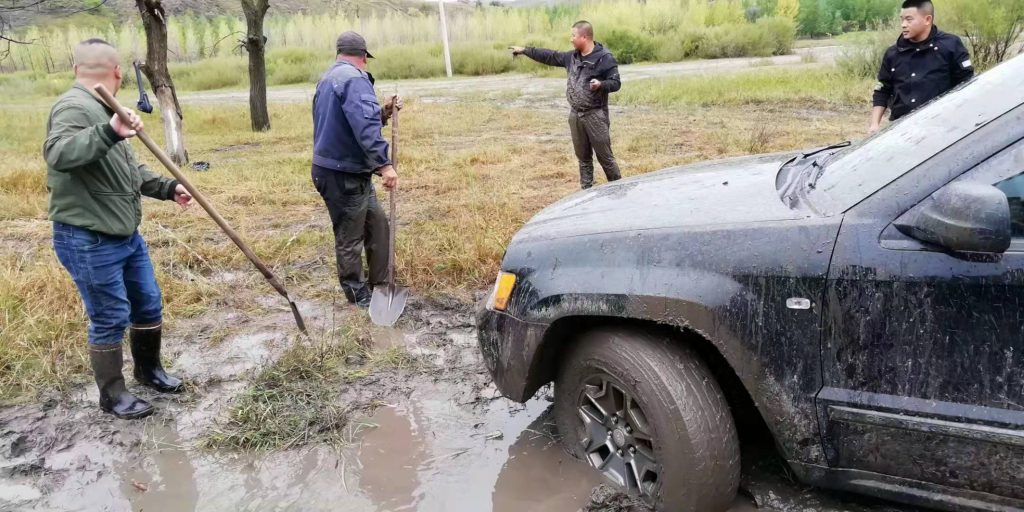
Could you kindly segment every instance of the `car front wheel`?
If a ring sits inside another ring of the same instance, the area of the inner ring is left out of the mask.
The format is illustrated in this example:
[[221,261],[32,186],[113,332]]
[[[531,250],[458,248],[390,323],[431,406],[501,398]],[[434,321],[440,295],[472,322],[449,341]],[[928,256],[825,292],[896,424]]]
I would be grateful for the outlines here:
[[730,506],[736,494],[740,473],[740,453],[736,430],[728,405],[710,370],[692,350],[675,341],[650,334],[618,329],[601,329],[586,334],[564,355],[555,386],[555,419],[568,449],[576,456],[585,460],[631,494],[639,495],[659,510],[678,512],[722,512]]

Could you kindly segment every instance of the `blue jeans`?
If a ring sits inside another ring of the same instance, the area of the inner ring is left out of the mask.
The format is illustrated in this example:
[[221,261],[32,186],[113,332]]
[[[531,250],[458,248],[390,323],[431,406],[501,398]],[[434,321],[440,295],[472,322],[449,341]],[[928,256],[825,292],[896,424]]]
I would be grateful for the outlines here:
[[127,237],[117,237],[62,223],[53,222],[53,246],[59,260],[70,274],[80,293],[89,317],[88,340],[91,345],[116,345],[121,343],[126,329],[131,325],[156,325],[162,321],[162,298],[145,242],[137,232]]

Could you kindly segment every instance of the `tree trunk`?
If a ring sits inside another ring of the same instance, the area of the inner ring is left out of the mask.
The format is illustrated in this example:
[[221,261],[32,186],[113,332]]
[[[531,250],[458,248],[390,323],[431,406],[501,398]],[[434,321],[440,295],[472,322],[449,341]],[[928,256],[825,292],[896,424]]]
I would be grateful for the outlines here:
[[267,39],[264,35],[264,21],[266,13],[269,8],[269,0],[241,0],[242,8],[247,22],[247,34],[242,43],[249,56],[249,62],[248,66],[250,87],[250,96],[249,100],[251,121],[253,131],[266,131],[270,129],[270,122],[267,104],[265,53]]
[[161,0],[136,0],[146,35],[146,62],[140,67],[150,83],[158,102],[164,128],[166,151],[173,162],[180,166],[188,163],[188,155],[183,138],[183,115],[167,65],[168,44],[167,39],[167,20]]

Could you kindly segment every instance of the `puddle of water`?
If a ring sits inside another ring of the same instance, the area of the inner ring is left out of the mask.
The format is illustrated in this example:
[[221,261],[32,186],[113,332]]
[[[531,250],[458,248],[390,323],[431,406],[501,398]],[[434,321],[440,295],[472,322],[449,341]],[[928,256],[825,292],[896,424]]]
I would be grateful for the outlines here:
[[[522,406],[502,399],[484,405],[457,405],[457,389],[425,380],[411,396],[351,425],[353,444],[339,452],[325,447],[265,454],[224,456],[191,447],[195,426],[182,417],[147,423],[139,459],[118,461],[99,443],[91,447],[80,444],[65,454],[53,454],[50,463],[83,469],[70,473],[75,481],[46,496],[47,504],[61,510],[145,510],[149,512],[194,511],[337,510],[343,502],[345,511],[364,512],[407,511],[448,512],[575,511],[585,504],[592,488],[603,480],[596,472],[565,454],[550,432],[549,401],[536,399]],[[12,493],[23,492],[32,500],[31,489],[9,489]]]
[[492,402],[482,416],[453,403],[450,396],[438,396],[437,389],[425,389],[397,407],[380,409],[369,421],[379,426],[365,435],[358,457],[363,464],[362,485],[383,507],[378,510],[461,511],[517,511],[558,512],[578,510],[586,501],[593,487],[602,481],[600,476],[565,453],[551,436],[545,423],[551,421],[547,411],[551,403],[536,399],[522,407],[503,400]]

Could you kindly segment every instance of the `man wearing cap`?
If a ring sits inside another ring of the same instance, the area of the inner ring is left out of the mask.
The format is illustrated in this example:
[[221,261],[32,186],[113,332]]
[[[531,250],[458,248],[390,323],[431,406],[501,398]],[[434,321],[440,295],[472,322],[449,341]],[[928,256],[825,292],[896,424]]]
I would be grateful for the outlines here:
[[895,45],[885,51],[873,97],[873,107],[868,132],[873,134],[879,131],[882,120],[887,109],[891,111],[890,119],[894,121],[910,113],[919,107],[972,78],[974,71],[969,53],[958,36],[940,31],[934,24],[935,6],[930,0],[907,0],[902,3],[901,19],[902,33]]
[[[348,301],[362,307],[369,307],[373,286],[384,283],[387,279],[389,228],[385,215],[377,200],[371,177],[375,174],[382,176],[385,188],[392,191],[397,185],[398,177],[389,157],[389,145],[380,133],[395,108],[401,109],[401,101],[394,96],[382,110],[373,88],[374,77],[364,70],[371,56],[363,37],[354,32],[344,32],[336,41],[337,56],[335,64],[324,74],[317,86],[313,101],[314,143],[312,165],[313,183],[326,204],[334,231],[337,268],[340,283]],[[365,246],[369,268],[369,280],[364,274],[361,256]]]

